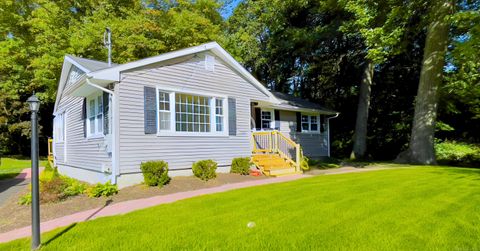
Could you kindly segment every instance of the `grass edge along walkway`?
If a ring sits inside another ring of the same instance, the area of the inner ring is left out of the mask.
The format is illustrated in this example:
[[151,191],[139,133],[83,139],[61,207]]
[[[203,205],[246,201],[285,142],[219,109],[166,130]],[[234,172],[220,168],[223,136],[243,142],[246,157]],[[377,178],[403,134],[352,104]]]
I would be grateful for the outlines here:
[[[41,223],[41,231],[42,233],[50,231],[60,227],[64,227],[74,223],[86,221],[101,217],[118,215],[128,213],[133,211],[167,203],[171,203],[176,201],[203,195],[218,193],[242,188],[292,181],[313,176],[305,175],[294,175],[290,176],[287,176],[269,179],[256,180],[222,185],[215,187],[163,195],[140,199],[125,201],[76,213],[47,221]],[[31,236],[31,225],[0,234],[0,243],[7,242],[18,239]]]

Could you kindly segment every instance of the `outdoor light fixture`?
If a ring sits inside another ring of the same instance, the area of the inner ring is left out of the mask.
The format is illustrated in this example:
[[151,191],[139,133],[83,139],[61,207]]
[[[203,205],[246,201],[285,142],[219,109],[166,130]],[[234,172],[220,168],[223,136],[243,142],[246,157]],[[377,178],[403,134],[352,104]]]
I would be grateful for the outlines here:
[[40,105],[40,101],[33,93],[33,95],[29,97],[27,101],[29,104],[30,111],[34,112],[38,112]]
[[32,208],[32,235],[31,248],[35,250],[39,248],[40,244],[40,219],[39,188],[39,163],[38,130],[38,113],[40,105],[40,101],[34,94],[27,100],[30,109],[32,113],[31,114],[31,166],[32,176],[31,180]]

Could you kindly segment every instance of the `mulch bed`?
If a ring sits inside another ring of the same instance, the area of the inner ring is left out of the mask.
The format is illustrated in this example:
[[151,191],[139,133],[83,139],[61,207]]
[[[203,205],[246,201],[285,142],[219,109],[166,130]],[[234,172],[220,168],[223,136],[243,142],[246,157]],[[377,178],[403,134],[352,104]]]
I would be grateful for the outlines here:
[[[216,179],[210,180],[206,182],[192,176],[186,177],[173,177],[169,184],[161,188],[142,185],[138,185],[124,188],[119,191],[119,193],[109,198],[90,198],[85,195],[74,196],[60,202],[56,203],[41,204],[40,211],[41,221],[46,221],[78,212],[124,201],[144,198],[175,193],[219,186],[226,184],[242,182],[268,178],[264,176],[255,177],[253,176],[246,176],[235,174],[218,174]],[[18,204],[19,197],[28,192],[28,188],[15,195],[11,196],[5,204],[0,208],[0,233],[6,232],[14,229],[27,226],[31,224],[31,207]]]

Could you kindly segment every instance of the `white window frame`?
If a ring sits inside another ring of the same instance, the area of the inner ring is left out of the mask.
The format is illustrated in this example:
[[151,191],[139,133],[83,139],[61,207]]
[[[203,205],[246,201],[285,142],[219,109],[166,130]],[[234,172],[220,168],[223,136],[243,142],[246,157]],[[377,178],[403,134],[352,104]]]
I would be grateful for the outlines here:
[[[320,133],[320,129],[321,125],[320,116],[319,114],[305,113],[301,113],[301,118],[300,122],[301,122],[300,126],[302,134],[303,133]],[[317,130],[312,130],[311,128],[312,124],[311,117],[315,117],[317,121]],[[303,125],[304,123],[308,123],[308,130],[304,130]],[[303,116],[308,116],[308,122],[303,122]]]
[[54,139],[55,143],[63,143],[65,140],[65,134],[66,136],[65,129],[66,131],[65,124],[65,112],[63,112],[61,113],[56,115],[54,119]]
[[[275,114],[274,109],[262,108],[260,110],[260,126],[261,130],[267,129],[271,130],[275,129]],[[271,116],[271,118],[270,122],[269,127],[265,128],[264,126],[263,128],[263,118],[262,113],[265,112],[270,112]]]
[[[228,128],[228,96],[223,95],[219,94],[195,91],[182,89],[178,89],[156,85],[156,105],[157,127],[157,136],[228,136],[229,131]],[[205,97],[209,98],[210,118],[210,132],[190,132],[176,131],[176,93]],[[170,109],[170,130],[160,130],[159,103],[159,92],[169,93]],[[223,131],[216,131],[216,112],[215,107],[216,103],[215,99],[222,99],[223,103]]]
[[[103,103],[103,92],[95,92],[95,93],[87,97],[86,104],[86,113],[87,111],[86,118],[86,126],[87,138],[100,138],[104,137],[103,131],[104,127],[103,122],[104,124]],[[94,116],[94,132],[92,133],[91,131],[90,118]],[[93,116],[91,113],[91,106],[90,104],[93,99],[94,103],[95,109],[95,113]],[[101,108],[102,107],[101,111],[98,111],[99,107],[99,100],[100,100],[102,104]],[[101,120],[101,127],[99,130],[99,120]],[[99,119],[98,115],[101,115],[101,118]]]

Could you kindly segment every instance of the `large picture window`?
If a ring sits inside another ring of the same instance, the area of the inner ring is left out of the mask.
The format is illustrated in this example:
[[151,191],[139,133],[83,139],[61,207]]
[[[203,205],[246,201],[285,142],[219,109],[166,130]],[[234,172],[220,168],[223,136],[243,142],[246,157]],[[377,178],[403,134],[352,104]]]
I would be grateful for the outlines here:
[[302,132],[319,132],[319,120],[318,115],[308,115],[302,114],[301,119],[301,124]]
[[222,134],[226,132],[225,127],[226,119],[225,114],[226,98],[213,96],[199,95],[161,90],[157,90],[157,96],[158,104],[157,108],[158,114],[158,133],[170,133],[174,132],[185,133],[220,133]]
[[101,92],[91,96],[87,98],[87,137],[103,136],[103,97]]

